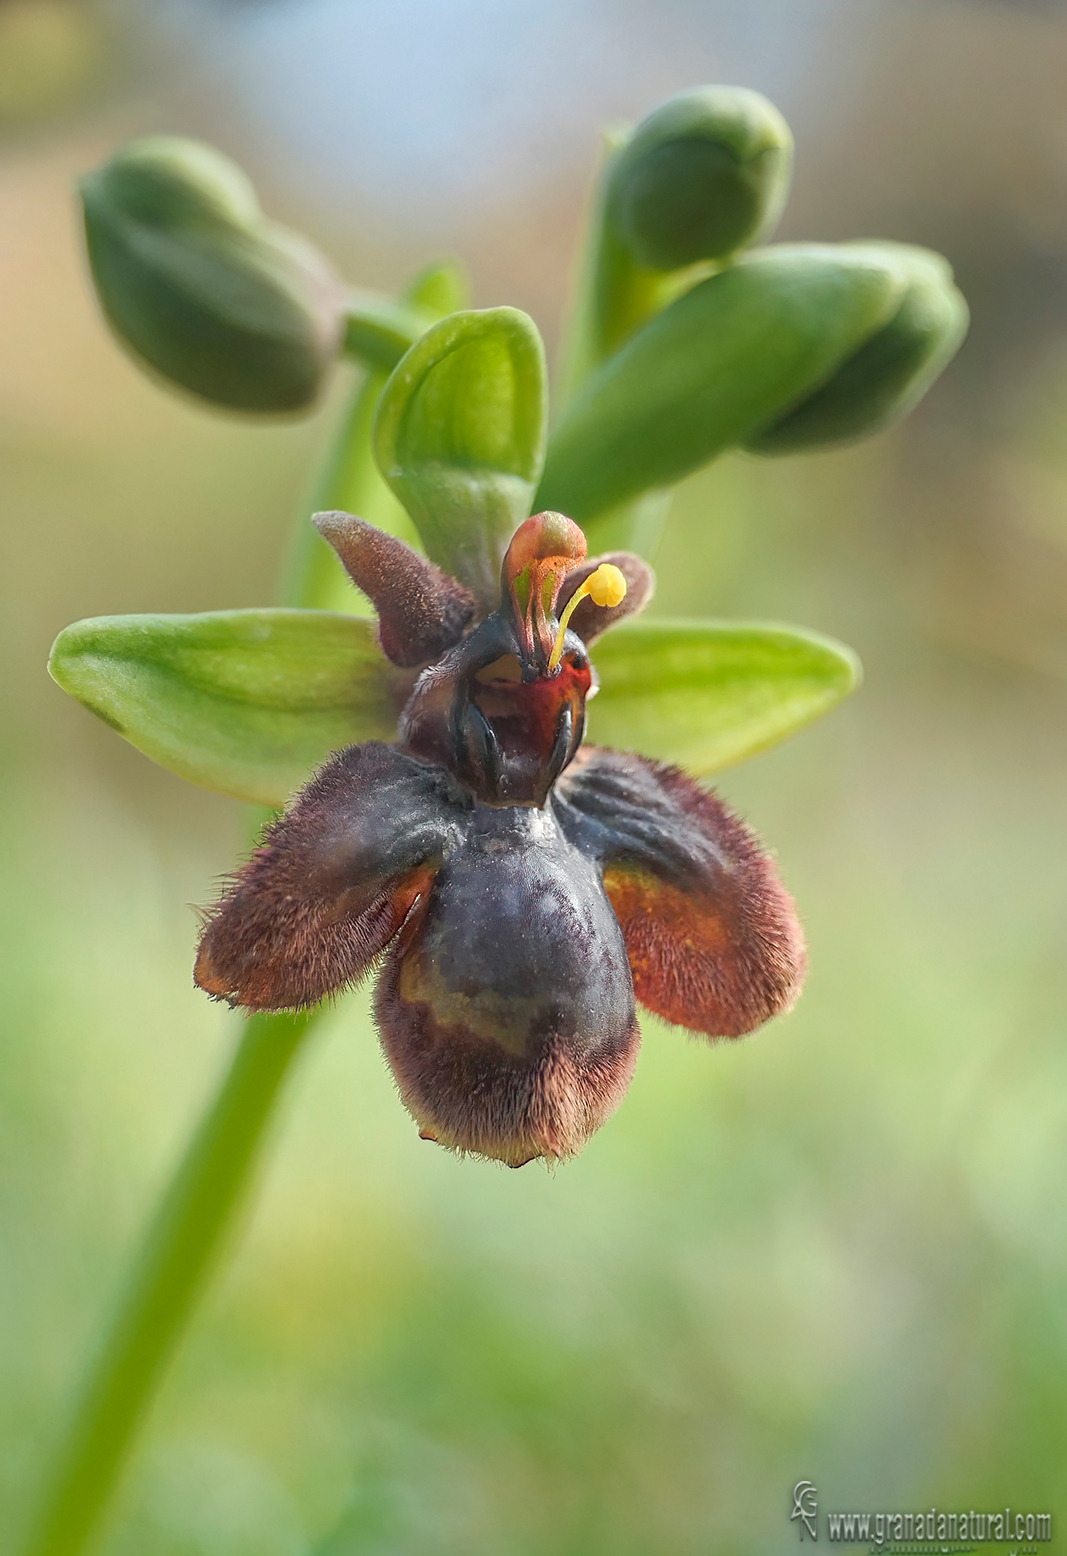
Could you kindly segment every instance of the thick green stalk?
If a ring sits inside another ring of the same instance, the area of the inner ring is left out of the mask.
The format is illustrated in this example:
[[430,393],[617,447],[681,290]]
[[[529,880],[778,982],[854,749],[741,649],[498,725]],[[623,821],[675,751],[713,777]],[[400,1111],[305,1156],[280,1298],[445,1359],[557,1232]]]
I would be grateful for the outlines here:
[[151,1400],[209,1277],[225,1235],[247,1193],[279,1092],[314,1018],[315,1011],[305,1015],[255,1016],[245,1022],[233,1063],[216,1098],[196,1132],[154,1218],[75,1410],[63,1447],[52,1472],[38,1520],[25,1547],[26,1556],[76,1556],[93,1535],[119,1479]]
[[351,512],[404,539],[418,543],[410,520],[378,472],[371,450],[371,432],[377,403],[388,374],[370,368],[350,395],[325,465],[311,488],[302,521],[295,530],[280,592],[284,604],[369,615],[369,603],[352,585],[334,551],[307,520],[311,512],[336,509]]
[[[335,553],[306,519],[314,511],[337,509],[350,512],[417,546],[418,538],[410,518],[380,474],[373,455],[372,432],[377,403],[390,372],[404,349],[404,336],[399,333],[388,342],[389,351],[372,361],[355,329],[356,305],[353,301],[346,350],[369,365],[346,404],[328,456],[311,487],[306,507],[296,528],[281,587],[282,603],[359,614],[369,614],[369,603],[352,586]],[[420,275],[393,309],[407,320],[429,322],[465,306],[465,278],[450,264],[440,264]]]

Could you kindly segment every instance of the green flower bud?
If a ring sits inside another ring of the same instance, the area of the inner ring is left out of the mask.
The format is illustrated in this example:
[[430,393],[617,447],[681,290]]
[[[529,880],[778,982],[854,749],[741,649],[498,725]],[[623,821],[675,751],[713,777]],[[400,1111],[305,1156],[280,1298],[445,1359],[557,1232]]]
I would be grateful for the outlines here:
[[754,243],[774,226],[786,201],[790,181],[793,143],[789,127],[777,109],[758,92],[714,85],[685,92],[664,103],[639,124],[614,161],[609,175],[608,212],[620,239],[638,265],[663,272],[703,261],[720,259]]
[[937,253],[904,245],[881,243],[862,247],[884,251],[906,277],[902,296],[894,315],[850,356],[820,388],[744,443],[751,450],[771,455],[851,440],[883,429],[905,416],[932,385],[962,343],[969,321],[968,305],[954,284],[951,266]]
[[122,341],[162,376],[217,404],[254,412],[293,412],[311,406],[340,350],[345,323],[346,288],[324,258],[305,240],[263,218],[252,186],[238,167],[208,146],[176,138],[154,137],[132,143],[81,183],[90,266],[103,310]]
[[[583,525],[643,492],[671,486],[731,446],[770,447],[773,430],[809,403],[814,407],[794,442],[812,443],[872,430],[906,409],[933,380],[960,341],[967,313],[943,262],[923,251],[893,244],[779,245],[752,254],[701,282],[645,324],[585,382],[552,432],[536,506],[567,512]],[[841,394],[830,387],[847,372]],[[827,392],[821,424],[817,398]]]

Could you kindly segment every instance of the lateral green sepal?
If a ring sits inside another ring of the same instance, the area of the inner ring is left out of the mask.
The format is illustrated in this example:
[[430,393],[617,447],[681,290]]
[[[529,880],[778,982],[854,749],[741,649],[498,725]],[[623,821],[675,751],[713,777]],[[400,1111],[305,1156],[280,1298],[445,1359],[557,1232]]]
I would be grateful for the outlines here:
[[630,750],[676,763],[696,775],[709,775],[779,743],[830,709],[860,683],[861,669],[854,652],[830,637],[776,624],[705,621],[641,621],[619,626],[598,641],[593,654],[602,687],[589,706],[589,739],[595,744]]
[[59,634],[50,656],[49,671],[58,684],[150,758],[188,780],[253,803],[280,807],[330,752],[368,739],[395,739],[397,712],[411,680],[387,665],[377,645],[375,625],[364,619],[318,611],[263,609],[184,615],[140,615],[93,618],[75,623]]

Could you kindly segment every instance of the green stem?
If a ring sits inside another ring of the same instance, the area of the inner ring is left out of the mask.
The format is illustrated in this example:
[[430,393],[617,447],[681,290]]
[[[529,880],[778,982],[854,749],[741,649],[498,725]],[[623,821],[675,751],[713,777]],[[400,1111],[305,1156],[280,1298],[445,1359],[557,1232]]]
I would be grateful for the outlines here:
[[[554,398],[556,414],[576,395],[601,364],[663,306],[679,279],[637,266],[616,235],[610,216],[612,168],[626,136],[605,137],[604,160],[596,189],[587,210],[581,262],[564,330],[559,391]],[[655,555],[669,502],[669,493],[650,492],[585,525],[591,552],[633,548],[651,560]]]
[[247,1191],[283,1083],[315,1017],[315,1011],[304,1015],[254,1016],[246,1022],[234,1061],[215,1101],[196,1132],[156,1214],[76,1408],[37,1522],[25,1547],[26,1556],[75,1556],[91,1537],[119,1479],[150,1401],[204,1288],[226,1234]]
[[605,136],[603,165],[586,214],[582,256],[565,326],[559,387],[553,401],[556,415],[581,388],[590,375],[663,305],[664,292],[672,282],[664,274],[637,266],[617,236],[610,214],[612,171],[626,138],[625,134]]
[[369,615],[369,603],[354,589],[334,551],[306,519],[312,512],[336,509],[355,513],[378,527],[409,541],[416,537],[410,520],[380,475],[372,456],[372,427],[377,402],[388,375],[376,370],[367,370],[342,410],[340,422],[322,471],[310,489],[303,522],[297,525],[286,560],[280,595],[285,604]]

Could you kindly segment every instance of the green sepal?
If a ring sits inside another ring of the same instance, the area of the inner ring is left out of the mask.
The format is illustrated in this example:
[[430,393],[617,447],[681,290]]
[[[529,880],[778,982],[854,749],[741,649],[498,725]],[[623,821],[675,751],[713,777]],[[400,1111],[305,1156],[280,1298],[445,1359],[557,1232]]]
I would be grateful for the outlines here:
[[619,626],[597,641],[593,655],[602,686],[588,707],[588,739],[595,744],[630,750],[677,764],[698,775],[708,775],[739,762],[782,741],[830,709],[860,683],[861,671],[857,657],[844,645],[826,636],[774,624],[706,621],[643,621]]
[[367,739],[395,739],[397,712],[411,684],[380,655],[374,623],[345,615],[278,608],[183,615],[139,615],[94,618],[75,623],[58,635],[48,668],[56,682],[151,759],[188,780],[253,803],[279,808],[332,751]]
[[552,433],[536,506],[563,510],[582,524],[646,491],[672,485],[732,445],[744,442],[812,393],[897,313],[908,284],[908,271],[888,246],[780,245],[750,255],[696,285],[646,324],[584,383]]
[[498,601],[501,560],[515,529],[528,515],[544,457],[547,388],[543,346],[536,327],[526,314],[511,308],[454,313],[430,329],[400,362],[381,393],[374,432],[374,450],[381,471],[410,514],[430,558],[470,588],[487,609]]
[[216,404],[245,411],[274,413],[304,410],[314,403],[340,351],[345,314],[345,286],[324,257],[305,239],[265,220],[250,182],[236,165],[209,146],[175,137],[151,137],[133,142],[81,182],[90,268],[102,308],[122,343],[166,379]]
[[745,446],[756,453],[776,454],[839,443],[880,431],[905,417],[931,386],[961,346],[970,320],[966,301],[954,284],[952,269],[941,254],[898,243],[865,244],[865,248],[881,250],[907,274],[906,286],[893,316],[849,358],[824,385],[786,414],[745,441]]

